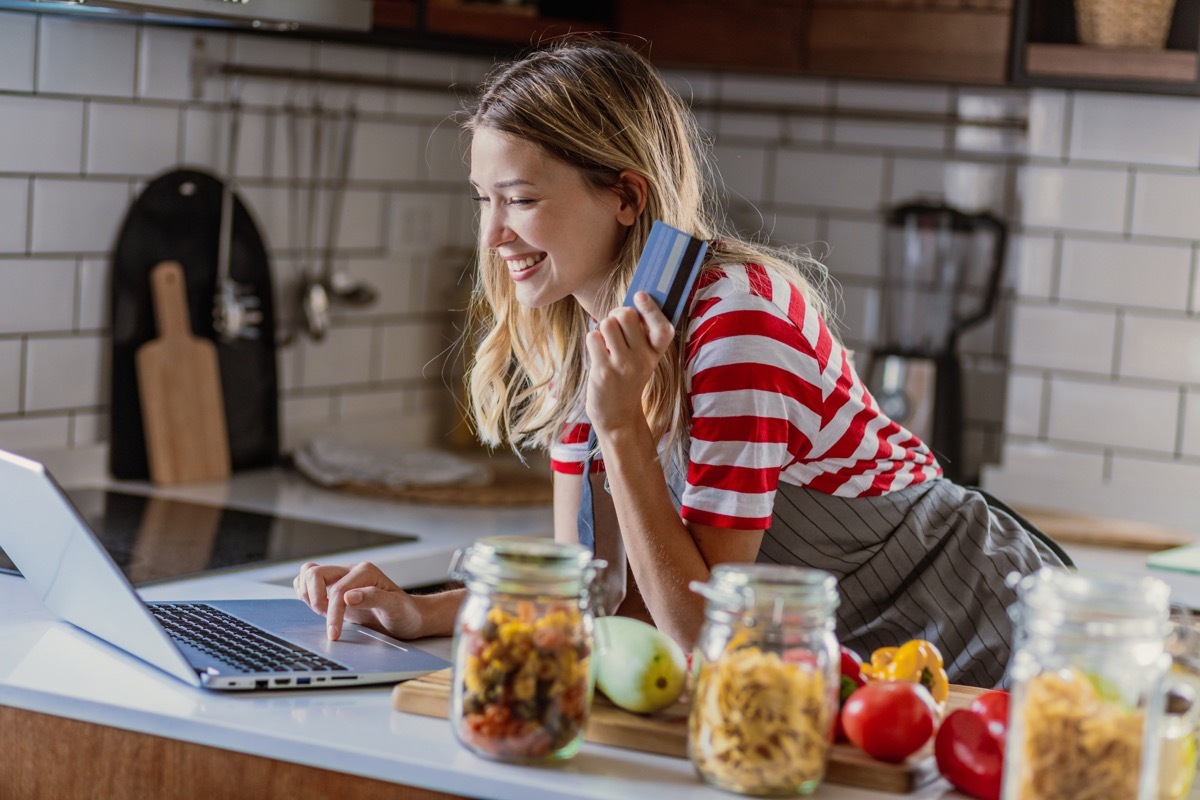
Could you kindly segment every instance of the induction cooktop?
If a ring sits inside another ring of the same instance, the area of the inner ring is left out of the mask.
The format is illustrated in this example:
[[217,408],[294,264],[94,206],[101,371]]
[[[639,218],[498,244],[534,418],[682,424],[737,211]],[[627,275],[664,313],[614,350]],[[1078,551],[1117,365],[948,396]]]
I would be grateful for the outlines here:
[[[384,533],[276,515],[102,489],[67,490],[70,499],[117,564],[135,586],[212,572],[306,559],[320,555],[416,541],[416,536]],[[8,556],[0,549],[0,571],[20,575]]]

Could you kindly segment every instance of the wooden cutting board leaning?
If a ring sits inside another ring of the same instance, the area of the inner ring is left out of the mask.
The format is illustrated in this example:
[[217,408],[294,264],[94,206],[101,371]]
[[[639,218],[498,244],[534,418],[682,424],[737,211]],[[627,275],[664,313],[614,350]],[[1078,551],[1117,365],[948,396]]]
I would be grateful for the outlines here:
[[179,263],[163,262],[151,270],[152,301],[159,336],[138,348],[136,355],[137,378],[145,431],[151,480],[157,485],[169,485],[227,478],[230,473],[230,454],[216,349],[211,341],[194,336],[190,326],[183,272]]
[[[653,715],[637,715],[618,708],[597,691],[585,734],[586,741],[662,755],[687,758],[687,704],[681,703]],[[875,760],[847,743],[831,747],[825,780],[829,783],[900,794],[913,792],[936,779],[938,774],[930,744],[902,764],[889,764]],[[393,709],[399,711],[444,719],[448,718],[453,670],[447,669],[395,685],[392,696]],[[946,704],[946,713],[969,704],[983,689],[952,685]]]
[[206,172],[176,168],[153,179],[132,204],[122,224],[113,254],[110,298],[111,350],[109,469],[114,478],[142,481],[150,477],[136,366],[136,351],[157,336],[149,278],[152,269],[166,260],[182,266],[192,333],[216,346],[232,471],[275,466],[279,459],[278,389],[273,288],[267,251],[251,210],[233,193],[229,271],[233,280],[258,302],[262,317],[255,337],[229,341],[217,335],[214,326],[214,299],[218,290],[217,261],[224,183]]

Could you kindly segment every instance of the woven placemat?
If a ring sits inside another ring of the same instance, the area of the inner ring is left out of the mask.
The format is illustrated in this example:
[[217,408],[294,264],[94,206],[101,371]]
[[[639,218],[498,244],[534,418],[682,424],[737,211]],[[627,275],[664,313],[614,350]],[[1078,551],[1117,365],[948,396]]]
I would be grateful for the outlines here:
[[511,463],[498,463],[494,460],[487,460],[494,476],[492,482],[485,485],[412,487],[396,488],[362,483],[348,482],[336,487],[353,493],[408,502],[447,505],[483,506],[517,506],[550,505],[552,501],[552,477],[548,469],[523,466],[515,460]]

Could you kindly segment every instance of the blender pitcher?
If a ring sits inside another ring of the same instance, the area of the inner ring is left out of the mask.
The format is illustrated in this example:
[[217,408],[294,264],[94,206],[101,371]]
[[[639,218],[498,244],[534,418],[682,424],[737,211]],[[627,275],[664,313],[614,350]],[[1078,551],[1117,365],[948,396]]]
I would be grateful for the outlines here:
[[948,477],[962,480],[962,400],[961,367],[956,350],[960,334],[991,316],[998,293],[1007,242],[1007,227],[998,217],[988,212],[969,214],[944,204],[917,201],[900,205],[887,211],[880,344],[870,355],[867,385],[884,413],[932,447]]

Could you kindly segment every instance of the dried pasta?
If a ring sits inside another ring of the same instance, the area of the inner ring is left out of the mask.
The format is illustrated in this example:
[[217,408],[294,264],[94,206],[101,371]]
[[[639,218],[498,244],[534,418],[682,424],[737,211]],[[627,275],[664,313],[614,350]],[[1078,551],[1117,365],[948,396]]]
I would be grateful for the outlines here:
[[1022,765],[1019,796],[1021,800],[1129,800],[1137,796],[1141,769],[1144,718],[1142,713],[1101,697],[1091,681],[1077,670],[1067,669],[1060,672],[1044,672],[1027,681],[1023,706],[1023,739],[1020,750]]
[[805,664],[785,662],[776,654],[752,646],[726,652],[716,663],[704,663],[699,670],[689,725],[689,746],[694,764],[706,779],[723,788],[746,794],[759,794],[783,791],[811,791],[823,778],[829,747],[831,705],[822,676]]
[[460,739],[481,754],[503,759],[536,760],[553,756],[582,737],[591,697],[590,650],[578,608],[567,606],[537,609],[530,601],[517,602],[515,612],[498,604],[490,608],[481,628],[463,622],[460,631],[459,694],[461,698],[460,718],[455,728]]

